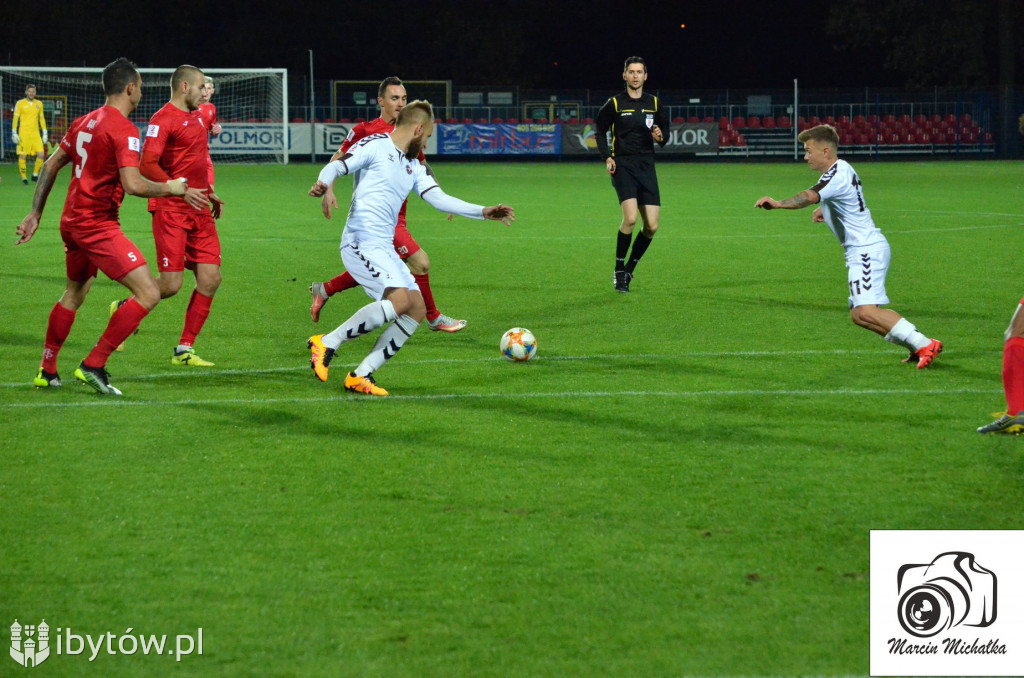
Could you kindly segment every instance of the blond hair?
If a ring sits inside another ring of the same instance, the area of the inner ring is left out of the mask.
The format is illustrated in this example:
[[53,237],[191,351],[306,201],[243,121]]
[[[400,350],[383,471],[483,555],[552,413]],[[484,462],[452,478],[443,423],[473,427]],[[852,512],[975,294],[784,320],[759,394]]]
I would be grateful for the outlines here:
[[398,114],[396,121],[396,127],[418,124],[425,124],[434,120],[434,115],[432,107],[428,100],[415,100],[404,107]]
[[838,149],[840,139],[837,131],[832,125],[822,124],[806,130],[802,132],[798,135],[798,141],[802,143],[812,140],[828,145],[830,145],[834,148]]

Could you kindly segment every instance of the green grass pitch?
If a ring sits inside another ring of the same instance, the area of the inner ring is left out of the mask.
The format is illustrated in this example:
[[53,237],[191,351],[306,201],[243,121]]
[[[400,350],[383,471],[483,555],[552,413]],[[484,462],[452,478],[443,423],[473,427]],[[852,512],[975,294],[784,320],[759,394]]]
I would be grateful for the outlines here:
[[[905,352],[849,322],[842,248],[809,211],[765,213],[752,207],[759,196],[789,197],[818,178],[803,164],[660,164],[662,227],[638,270],[630,295],[614,293],[611,278],[618,207],[601,164],[456,164],[437,161],[434,166],[447,192],[470,201],[516,207],[515,226],[443,217],[417,198],[410,203],[409,224],[431,258],[433,287],[441,310],[470,322],[455,336],[421,329],[376,377],[393,395],[379,400],[343,392],[341,375],[371,348],[371,337],[343,346],[324,385],[308,369],[307,336],[331,329],[369,299],[357,289],[330,299],[317,326],[309,318],[307,285],[341,271],[337,247],[346,207],[329,223],[306,193],[319,169],[308,165],[219,167],[224,281],[196,350],[216,368],[187,370],[169,365],[191,287],[159,305],[108,367],[125,398],[105,399],[74,383],[72,371],[98,338],[121,286],[98,279],[61,354],[62,390],[32,390],[49,310],[63,290],[63,256],[57,227],[68,175],[65,169],[35,240],[16,248],[14,231],[31,202],[12,164],[2,169],[0,261],[0,626],[40,621],[85,634],[187,634],[203,628],[203,656],[51,656],[35,675],[165,676],[464,676],[848,675],[868,673],[869,529],[1019,529],[1024,527],[1024,440],[975,434],[1004,405],[1000,381],[1002,334],[1020,296],[1021,162],[856,163],[870,210],[894,249],[887,286],[894,308],[947,346],[930,370],[900,364]],[[529,327],[539,339],[539,355],[529,364],[509,364],[497,353],[500,335],[512,326]],[[124,230],[154,260],[145,201],[129,197],[121,210]],[[0,657],[0,675],[23,669]]]

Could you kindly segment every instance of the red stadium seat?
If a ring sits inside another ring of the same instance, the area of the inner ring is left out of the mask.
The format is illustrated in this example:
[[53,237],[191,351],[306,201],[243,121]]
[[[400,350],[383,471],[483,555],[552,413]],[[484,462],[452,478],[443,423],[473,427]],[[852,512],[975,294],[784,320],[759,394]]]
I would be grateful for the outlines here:
[[741,134],[735,142],[735,145],[739,147],[746,147],[747,143],[745,139]]
[[672,123],[677,124],[681,124],[687,121],[684,117],[677,116],[672,119]]
[[504,118],[496,117],[491,121],[495,124],[502,124],[505,122]]
[[458,123],[458,119],[451,117],[446,119],[447,124],[454,124]]
[[517,118],[509,118],[506,123],[513,124],[519,124],[519,119]]
[[745,118],[741,116],[733,117],[732,124],[735,128],[744,128],[747,126]]
[[713,117],[711,116],[705,116],[702,120],[703,123],[714,123],[715,121]]
[[856,145],[860,145],[862,146],[870,144],[868,134],[861,133],[856,136],[855,141]]
[[963,113],[960,117],[960,122],[963,124],[970,123],[972,119],[971,114],[967,113]]
[[731,124],[728,118],[724,116],[720,116],[718,120],[720,127],[724,127],[727,125]]
[[761,119],[757,116],[752,116],[748,118],[747,123],[748,127],[757,129],[761,127]]
[[789,116],[784,116],[779,117],[776,122],[778,127],[787,128],[791,127],[791,120]]
[[295,117],[291,119],[292,124],[293,123],[302,123],[306,122],[305,119],[299,117]]
[[700,118],[696,116],[689,116],[686,120],[687,123],[698,123],[700,122]]
[[762,120],[762,126],[765,128],[774,128],[776,125],[775,117],[771,116],[764,116]]
[[594,120],[590,118],[584,118],[582,121],[583,124],[593,124],[594,122]]

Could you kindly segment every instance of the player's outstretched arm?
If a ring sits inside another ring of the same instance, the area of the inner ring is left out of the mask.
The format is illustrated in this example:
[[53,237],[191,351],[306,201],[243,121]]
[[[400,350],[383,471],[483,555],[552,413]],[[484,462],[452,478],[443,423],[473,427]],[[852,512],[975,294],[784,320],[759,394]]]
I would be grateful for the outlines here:
[[498,205],[484,208],[483,215],[485,219],[500,221],[510,226],[515,220],[515,216],[514,209],[510,206],[499,204]]
[[206,189],[188,187],[185,178],[170,179],[163,182],[154,182],[142,176],[138,167],[128,166],[119,168],[120,181],[126,193],[137,197],[152,198],[159,197],[182,196],[188,204],[198,209],[209,207],[210,203],[206,195]]
[[817,192],[809,188],[794,196],[781,201],[776,200],[768,196],[762,197],[756,201],[755,207],[768,210],[773,209],[800,209],[820,202],[820,198]]
[[49,194],[60,170],[71,162],[71,156],[59,147],[42,166],[33,198],[31,211],[17,228],[19,239],[15,244],[19,245],[31,239],[37,229]]

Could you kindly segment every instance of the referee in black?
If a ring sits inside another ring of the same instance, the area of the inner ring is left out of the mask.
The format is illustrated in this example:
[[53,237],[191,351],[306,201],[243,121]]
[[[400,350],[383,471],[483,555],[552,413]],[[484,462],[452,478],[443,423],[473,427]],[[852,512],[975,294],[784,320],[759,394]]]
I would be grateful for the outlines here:
[[[614,284],[616,290],[623,293],[628,292],[634,269],[645,252],[658,228],[660,209],[660,197],[654,161],[654,143],[664,146],[668,142],[669,128],[668,114],[654,95],[642,92],[647,76],[646,63],[642,57],[632,56],[625,60],[623,76],[627,89],[608,100],[599,111],[596,123],[596,140],[599,152],[604,160],[620,202],[622,217],[617,239]],[[642,218],[643,228],[636,236],[629,254],[631,237],[638,215]],[[608,144],[607,133],[610,129],[612,136],[611,149]]]

